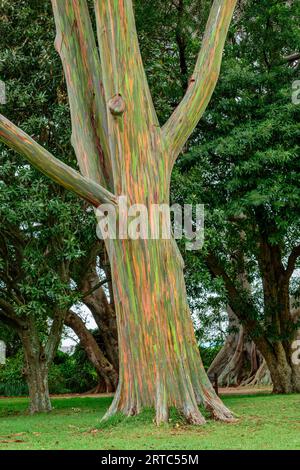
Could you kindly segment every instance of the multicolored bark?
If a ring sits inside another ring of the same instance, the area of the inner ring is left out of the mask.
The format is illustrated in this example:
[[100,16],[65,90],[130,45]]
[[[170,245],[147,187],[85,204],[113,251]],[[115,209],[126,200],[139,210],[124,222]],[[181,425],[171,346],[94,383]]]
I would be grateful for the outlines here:
[[112,274],[114,281],[115,306],[118,320],[120,360],[121,365],[118,389],[113,403],[107,415],[120,411],[128,415],[136,414],[145,406],[156,407],[156,422],[167,421],[169,407],[174,406],[181,410],[189,422],[200,425],[205,421],[198,408],[198,404],[203,404],[216,419],[229,420],[233,417],[216,395],[202,365],[187,302],[182,266],[176,254],[174,244],[169,240],[125,240],[115,242],[111,255]]
[[[84,192],[84,197],[95,205],[95,187],[99,189],[98,197],[115,203],[118,196],[127,196],[128,205],[143,203],[151,213],[152,204],[168,204],[171,172],[175,160],[206,108],[218,78],[224,43],[236,0],[214,0],[196,67],[184,99],[164,126],[160,128],[153,104],[140,53],[131,0],[95,0],[94,5],[99,50],[97,49],[86,0],[52,0],[57,32],[56,46],[62,58],[68,87],[73,130],[72,140],[82,175],[80,180],[86,189],[86,181],[91,181],[92,196]],[[231,421],[232,415],[216,395],[203,369],[194,333],[186,296],[182,261],[174,240],[108,240],[106,246],[110,259],[118,325],[120,360],[120,378],[117,393],[108,415],[121,411],[128,415],[137,413],[145,406],[155,406],[157,423],[168,420],[168,408],[173,405],[182,410],[189,422],[201,425],[205,421],[198,408],[199,403],[204,404],[215,418]],[[28,159],[50,177],[57,180],[53,167],[53,157],[40,152],[41,161],[36,161],[30,152],[24,152]],[[0,137],[15,148],[13,139],[3,138],[3,127],[0,119]],[[66,173],[65,188],[70,186],[70,174]],[[79,178],[72,173],[74,184]],[[76,184],[72,189],[79,194]],[[16,148],[22,152],[22,145]]]

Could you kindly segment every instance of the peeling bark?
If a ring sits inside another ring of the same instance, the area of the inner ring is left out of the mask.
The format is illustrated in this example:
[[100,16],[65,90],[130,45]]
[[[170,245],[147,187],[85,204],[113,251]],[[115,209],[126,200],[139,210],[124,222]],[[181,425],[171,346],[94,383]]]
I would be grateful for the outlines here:
[[[168,420],[168,407],[174,406],[181,410],[188,421],[194,424],[201,424],[205,421],[198,408],[198,404],[203,404],[214,418],[226,421],[233,419],[232,415],[216,395],[204,371],[194,333],[189,309],[187,303],[182,267],[174,253],[174,244],[170,241],[141,240],[133,241],[127,240],[121,243],[116,241],[111,252],[111,260],[115,303],[118,321],[120,358],[121,365],[119,383],[115,398],[106,417],[120,411],[127,415],[137,414],[144,406],[155,407],[157,423]],[[134,295],[127,294],[134,289]]]

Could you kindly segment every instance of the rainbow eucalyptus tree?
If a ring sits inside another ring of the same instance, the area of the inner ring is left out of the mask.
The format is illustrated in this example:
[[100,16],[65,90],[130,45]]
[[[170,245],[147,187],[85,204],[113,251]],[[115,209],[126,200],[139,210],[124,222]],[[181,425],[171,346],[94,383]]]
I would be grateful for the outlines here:
[[[95,207],[107,202],[117,207],[118,196],[126,196],[129,206],[140,202],[150,209],[152,204],[168,204],[171,171],[175,161],[208,105],[219,75],[224,43],[237,0],[214,0],[199,55],[184,98],[164,125],[160,127],[153,104],[140,53],[131,0],[95,0],[94,9],[97,31],[97,42],[93,29],[87,2],[83,0],[52,0],[57,31],[56,46],[62,60],[67,84],[72,122],[72,142],[80,169],[78,173],[57,159],[4,117],[0,117],[0,138],[9,146],[25,156],[33,165],[56,182],[79,195]],[[202,365],[194,333],[186,296],[182,261],[174,240],[116,240],[106,240],[110,262],[118,327],[120,358],[119,386],[107,417],[119,411],[127,415],[139,413],[143,406],[155,406],[157,423],[168,421],[168,410],[171,405],[180,409],[188,421],[194,424],[201,424],[205,421],[197,405],[203,404],[214,418],[227,421],[232,419],[232,414],[215,394]]]

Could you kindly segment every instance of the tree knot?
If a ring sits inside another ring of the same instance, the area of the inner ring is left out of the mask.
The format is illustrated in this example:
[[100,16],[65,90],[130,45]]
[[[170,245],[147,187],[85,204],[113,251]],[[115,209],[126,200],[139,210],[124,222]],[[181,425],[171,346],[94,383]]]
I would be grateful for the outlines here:
[[125,111],[126,105],[125,107],[125,102],[121,95],[122,94],[115,94],[108,102],[108,106],[112,115],[117,116],[121,116]]

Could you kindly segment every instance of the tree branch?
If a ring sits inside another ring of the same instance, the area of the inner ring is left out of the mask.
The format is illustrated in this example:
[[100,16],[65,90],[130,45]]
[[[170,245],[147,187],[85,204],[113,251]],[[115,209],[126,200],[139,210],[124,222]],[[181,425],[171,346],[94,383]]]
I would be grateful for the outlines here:
[[124,168],[143,166],[143,158],[147,161],[147,154],[159,140],[160,134],[160,128],[148,84],[140,52],[135,22],[132,0],[94,0],[97,29],[98,41],[100,51],[104,90],[107,101],[108,126],[109,130],[115,188],[118,193],[124,189]]
[[82,299],[84,299],[89,296],[94,292],[104,285],[112,281],[110,280],[112,279],[106,279],[105,277],[105,279],[101,281],[95,285],[89,290],[85,292],[82,292]]
[[222,277],[227,293],[229,305],[245,328],[249,334],[253,337],[255,336],[257,341],[259,337],[263,337],[263,330],[257,319],[255,307],[250,300],[245,299],[245,293],[239,291],[216,256],[212,254],[208,254],[205,259],[208,268],[213,277]]
[[82,174],[109,188],[113,188],[113,177],[110,159],[106,103],[101,77],[101,69],[100,58],[96,43],[92,25],[86,0],[52,0],[52,4],[56,26],[57,34],[55,42],[56,48],[61,58],[66,78],[72,123],[72,142]]
[[285,271],[286,276],[287,276],[289,280],[295,269],[297,261],[300,256],[300,245],[297,245],[299,246],[293,248],[288,259],[287,267]]
[[10,328],[15,329],[13,330],[17,330],[21,327],[17,323],[6,315],[5,315],[4,311],[0,309],[0,322],[1,322]]
[[0,114],[0,139],[11,148],[22,155],[36,168],[57,183],[78,195],[97,208],[102,203],[109,203],[116,204],[116,197],[100,185],[89,179],[84,177],[70,167],[54,157],[51,153],[37,143],[28,135]]
[[294,62],[300,60],[300,52],[295,52],[297,53],[294,53],[290,55],[283,57],[283,60],[287,62]]
[[175,39],[177,44],[179,56],[180,69],[181,75],[181,80],[183,92],[184,94],[188,85],[187,81],[187,77],[188,69],[186,57],[186,42],[184,33],[183,28],[184,4],[183,0],[179,0],[178,5],[176,5],[177,13],[177,23],[175,33]]
[[0,298],[0,307],[2,316],[6,318],[9,322],[13,324],[17,327],[19,328],[23,326],[24,324],[22,318],[17,316],[14,311],[13,307],[6,301],[5,300]]
[[60,309],[55,309],[54,311],[53,320],[45,347],[45,353],[47,364],[51,365],[57,351],[61,338],[63,328],[65,319],[67,313],[66,309],[65,311]]
[[189,82],[189,86],[183,99],[164,126],[162,130],[167,147],[171,153],[172,165],[176,158],[199,121],[205,110],[209,102],[217,82],[220,71],[221,64],[224,45],[230,23],[237,0],[214,0],[207,24],[201,48],[192,77]]
[[107,376],[115,387],[118,379],[118,374],[112,365],[102,351],[98,345],[93,335],[86,326],[82,319],[74,312],[70,309],[67,314],[65,318],[65,325],[71,328],[80,340],[80,342],[88,356],[89,359],[96,369],[97,373],[105,380]]

